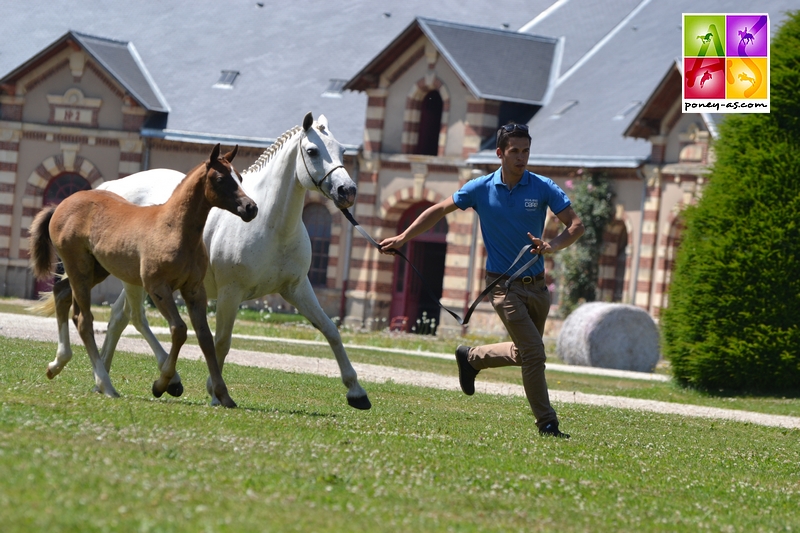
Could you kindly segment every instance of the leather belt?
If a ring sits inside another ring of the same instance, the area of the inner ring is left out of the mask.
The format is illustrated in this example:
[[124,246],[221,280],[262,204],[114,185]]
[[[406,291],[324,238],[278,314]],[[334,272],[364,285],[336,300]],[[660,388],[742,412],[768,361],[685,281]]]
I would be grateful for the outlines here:
[[[545,278],[545,274],[546,273],[542,272],[534,276],[528,276],[520,277],[514,280],[514,282],[520,282],[526,285],[534,282],[543,280]],[[502,275],[495,273],[486,271],[486,276],[493,280],[498,278],[501,280],[508,280],[510,277],[510,275]]]

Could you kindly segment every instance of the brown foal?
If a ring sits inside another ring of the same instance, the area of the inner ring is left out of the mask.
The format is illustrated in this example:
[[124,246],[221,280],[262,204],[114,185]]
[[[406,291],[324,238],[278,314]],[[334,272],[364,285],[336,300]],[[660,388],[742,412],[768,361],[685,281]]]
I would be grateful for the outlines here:
[[[178,354],[187,337],[187,326],[180,316],[172,294],[178,289],[186,303],[190,318],[208,366],[214,392],[226,408],[237,406],[229,394],[217,361],[214,342],[206,317],[207,297],[203,283],[208,263],[208,256],[202,237],[207,216],[213,207],[227,210],[248,223],[257,215],[257,205],[240,187],[241,177],[231,164],[239,147],[220,157],[219,143],[213,150],[208,161],[200,164],[185,177],[164,205],[142,207],[132,204],[116,194],[101,190],[82,191],[71,195],[57,206],[46,207],[33,220],[30,235],[31,265],[38,280],[51,277],[52,247],[62,260],[66,276],[54,284],[52,298],[60,330],[67,327],[70,303],[73,309],[73,320],[90,357],[98,391],[113,397],[120,396],[113,386],[94,339],[92,314],[90,306],[91,289],[110,274],[129,284],[143,286],[170,325],[172,344],[168,359],[160,366],[161,375],[153,384],[152,393],[158,398],[166,391],[177,397],[184,391],[180,382],[169,384],[175,374]],[[56,358],[48,367],[47,376],[51,379],[59,373],[71,358],[71,350],[58,351]]]

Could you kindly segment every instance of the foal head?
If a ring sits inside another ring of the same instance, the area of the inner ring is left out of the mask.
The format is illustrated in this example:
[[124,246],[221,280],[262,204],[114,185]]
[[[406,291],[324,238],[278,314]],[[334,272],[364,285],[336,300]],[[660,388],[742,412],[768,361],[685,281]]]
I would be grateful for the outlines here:
[[356,185],[349,175],[343,164],[344,148],[333,136],[328,129],[328,122],[323,114],[315,124],[311,111],[304,117],[303,126],[304,134],[298,152],[297,172],[298,178],[305,188],[312,190],[316,189],[333,201],[338,209],[347,208],[354,204],[356,196]]
[[242,180],[241,176],[236,170],[231,163],[238,151],[238,145],[231,151],[220,157],[220,144],[217,144],[212,151],[209,160],[205,164],[205,196],[213,206],[226,210],[238,216],[247,223],[256,217],[258,209],[256,203],[246,195],[240,186]]

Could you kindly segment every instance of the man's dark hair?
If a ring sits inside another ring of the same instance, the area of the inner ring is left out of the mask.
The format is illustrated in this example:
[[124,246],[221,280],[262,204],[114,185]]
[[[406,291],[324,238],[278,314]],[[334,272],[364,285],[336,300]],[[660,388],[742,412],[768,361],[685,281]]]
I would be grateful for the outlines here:
[[520,124],[511,122],[499,128],[497,134],[497,139],[496,143],[497,147],[504,151],[509,143],[508,138],[515,137],[526,138],[531,142],[531,137],[529,133],[528,126],[525,124]]

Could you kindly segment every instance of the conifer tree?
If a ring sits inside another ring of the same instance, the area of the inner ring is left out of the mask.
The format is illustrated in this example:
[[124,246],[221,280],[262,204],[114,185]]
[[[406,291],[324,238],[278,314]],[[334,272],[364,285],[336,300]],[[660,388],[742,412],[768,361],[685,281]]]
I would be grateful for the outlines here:
[[685,225],[669,293],[668,307],[662,314],[664,351],[679,382],[711,391],[737,391],[787,393],[800,391],[800,11],[790,13],[771,44],[771,113],[729,115],[720,126],[709,183],[697,205],[685,211]]

